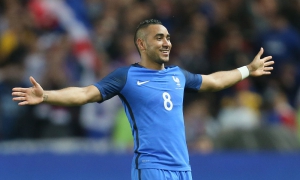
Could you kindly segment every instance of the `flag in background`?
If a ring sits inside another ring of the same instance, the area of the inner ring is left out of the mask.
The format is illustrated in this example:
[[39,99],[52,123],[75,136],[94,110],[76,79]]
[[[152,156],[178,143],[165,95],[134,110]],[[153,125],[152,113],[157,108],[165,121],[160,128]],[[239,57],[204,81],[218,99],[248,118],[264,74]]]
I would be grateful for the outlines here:
[[86,85],[91,83],[95,81],[94,72],[96,67],[99,67],[99,62],[97,59],[97,55],[93,47],[91,42],[90,35],[91,26],[88,19],[86,15],[85,5],[83,0],[30,0],[28,7],[31,11],[34,17],[34,19],[37,25],[42,28],[45,29],[53,30],[57,28],[61,28],[68,33],[71,39],[73,48],[73,52],[76,57],[84,68],[83,77],[82,75],[81,84]]

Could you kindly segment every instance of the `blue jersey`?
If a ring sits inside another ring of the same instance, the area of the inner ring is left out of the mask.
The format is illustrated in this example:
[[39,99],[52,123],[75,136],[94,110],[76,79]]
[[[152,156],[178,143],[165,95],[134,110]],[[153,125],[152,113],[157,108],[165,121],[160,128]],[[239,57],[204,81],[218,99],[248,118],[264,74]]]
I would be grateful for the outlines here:
[[197,74],[193,74],[182,69],[176,66],[171,66],[161,70],[153,70],[145,68],[136,63],[128,67],[119,68],[98,82],[94,84],[102,94],[103,101],[117,95],[121,98],[129,121],[132,129],[132,134],[134,138],[134,153],[133,166],[138,169],[151,168],[179,171],[190,171],[188,152],[186,143],[184,122],[183,113],[183,102],[184,90],[188,89],[196,91],[200,88],[202,81],[202,76]]

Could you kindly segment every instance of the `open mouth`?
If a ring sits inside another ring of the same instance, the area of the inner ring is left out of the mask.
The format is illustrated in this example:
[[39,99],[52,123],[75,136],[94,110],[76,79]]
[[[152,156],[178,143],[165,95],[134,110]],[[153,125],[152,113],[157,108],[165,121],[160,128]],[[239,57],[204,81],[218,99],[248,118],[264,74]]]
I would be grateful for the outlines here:
[[169,55],[169,50],[161,50],[161,52],[165,55]]

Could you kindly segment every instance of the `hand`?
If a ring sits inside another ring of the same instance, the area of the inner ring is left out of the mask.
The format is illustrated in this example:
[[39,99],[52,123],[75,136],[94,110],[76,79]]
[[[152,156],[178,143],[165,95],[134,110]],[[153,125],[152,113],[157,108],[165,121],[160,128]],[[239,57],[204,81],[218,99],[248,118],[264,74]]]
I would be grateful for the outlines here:
[[247,67],[249,70],[251,76],[259,76],[271,74],[271,72],[269,71],[273,70],[273,67],[271,66],[269,66],[274,64],[274,61],[270,61],[272,58],[272,56],[268,56],[261,59],[261,57],[264,51],[262,47],[260,50],[253,60]]
[[17,104],[20,105],[34,105],[43,102],[43,88],[37,83],[33,77],[30,77],[30,82],[32,83],[33,87],[27,88],[23,88],[17,87],[12,89],[13,93],[11,94],[14,96],[13,100],[16,101],[21,101]]

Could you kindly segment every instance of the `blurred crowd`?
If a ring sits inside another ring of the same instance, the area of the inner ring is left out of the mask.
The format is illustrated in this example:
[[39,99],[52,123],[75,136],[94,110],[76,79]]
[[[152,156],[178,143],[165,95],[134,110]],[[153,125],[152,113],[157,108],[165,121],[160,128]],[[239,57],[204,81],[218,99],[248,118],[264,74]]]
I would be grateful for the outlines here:
[[33,76],[45,90],[58,89],[70,86],[85,86],[97,81],[118,67],[138,62],[140,58],[133,41],[135,29],[139,22],[145,19],[154,18],[161,20],[171,35],[172,48],[170,62],[194,73],[207,74],[222,70],[228,70],[243,66],[252,61],[261,47],[265,48],[263,56],[272,55],[275,62],[274,69],[271,75],[257,78],[250,77],[230,88],[219,92],[194,94],[185,93],[184,109],[187,143],[191,151],[204,153],[216,150],[238,149],[255,150],[299,150],[300,134],[300,20],[300,0],[294,0],[138,0],[0,0],[0,142],[18,139],[34,139],[72,137],[108,139],[118,150],[131,150],[132,144],[131,131],[120,100],[116,97],[101,104],[95,103],[77,107],[61,107],[44,104],[36,106],[19,106],[12,100],[11,91],[12,87],[30,87],[29,76]]

